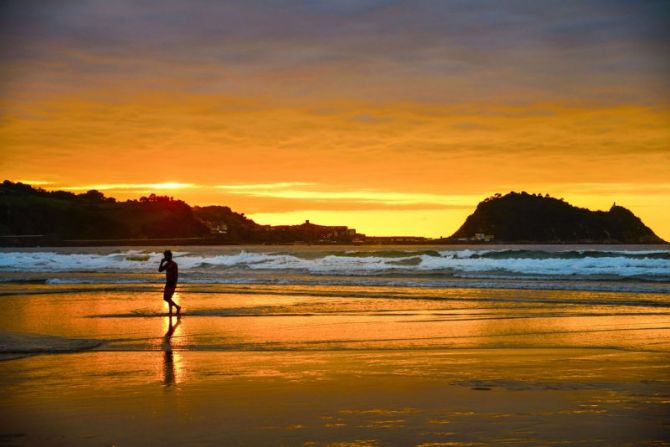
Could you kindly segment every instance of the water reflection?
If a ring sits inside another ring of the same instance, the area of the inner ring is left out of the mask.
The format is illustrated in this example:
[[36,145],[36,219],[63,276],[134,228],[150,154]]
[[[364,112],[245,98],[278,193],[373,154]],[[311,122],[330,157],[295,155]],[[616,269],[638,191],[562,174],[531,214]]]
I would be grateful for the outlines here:
[[168,315],[168,327],[163,339],[163,349],[164,353],[163,366],[163,384],[168,387],[173,386],[176,382],[175,365],[172,347],[172,337],[175,331],[181,322],[179,318],[176,318],[176,321],[173,325],[173,319],[172,315]]

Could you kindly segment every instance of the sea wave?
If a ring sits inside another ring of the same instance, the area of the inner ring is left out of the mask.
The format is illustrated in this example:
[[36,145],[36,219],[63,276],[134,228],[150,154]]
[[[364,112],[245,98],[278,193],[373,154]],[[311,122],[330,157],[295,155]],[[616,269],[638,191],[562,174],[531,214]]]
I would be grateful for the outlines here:
[[[439,274],[444,276],[482,274],[499,274],[557,276],[609,276],[613,278],[626,278],[635,277],[661,281],[670,280],[670,250],[549,250],[527,249],[453,249],[449,250],[391,250],[286,252],[240,250],[236,252],[215,253],[177,252],[175,257],[182,272],[198,272],[216,276],[216,272],[234,271],[280,271],[316,274],[363,276],[394,273],[415,275]],[[162,255],[158,252],[142,250],[126,250],[112,253],[66,253],[55,251],[6,251],[0,253],[0,272],[93,272],[144,273],[155,272]]]

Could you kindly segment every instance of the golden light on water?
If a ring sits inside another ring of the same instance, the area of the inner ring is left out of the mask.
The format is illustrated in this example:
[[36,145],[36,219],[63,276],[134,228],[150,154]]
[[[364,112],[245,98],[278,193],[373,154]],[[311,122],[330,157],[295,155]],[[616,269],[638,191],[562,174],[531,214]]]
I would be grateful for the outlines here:
[[[165,1],[47,1],[3,0],[0,6],[0,178],[80,194],[94,189],[120,201],[154,194],[174,197],[194,206],[225,205],[260,224],[346,225],[371,236],[450,236],[483,199],[512,191],[546,194],[592,210],[608,210],[614,203],[628,208],[661,237],[670,241],[670,80],[667,1],[508,2],[405,0]],[[419,247],[231,246],[173,246],[182,281],[173,299],[185,308],[183,316],[169,315],[155,262],[166,247],[67,247],[3,249],[0,255],[0,438],[8,444],[208,445],[449,446],[516,444],[659,445],[669,439],[670,341],[666,247],[594,247],[595,254],[564,246],[510,252],[506,246],[485,255],[470,247],[426,246]],[[134,243],[177,243],[152,225],[179,226],[186,214],[167,222],[171,206],[159,202],[156,215],[136,222],[142,227]],[[116,217],[89,196],[77,201],[113,225]],[[54,195],[54,217],[69,212],[71,195]],[[85,221],[72,243],[89,244],[92,222]]]
[[179,351],[175,346],[184,343],[183,336],[181,329],[181,320],[171,315],[164,318],[163,323],[164,335],[161,346],[163,353],[162,367],[160,372],[161,380],[167,388],[180,383],[184,380],[184,370],[185,370],[183,357]]

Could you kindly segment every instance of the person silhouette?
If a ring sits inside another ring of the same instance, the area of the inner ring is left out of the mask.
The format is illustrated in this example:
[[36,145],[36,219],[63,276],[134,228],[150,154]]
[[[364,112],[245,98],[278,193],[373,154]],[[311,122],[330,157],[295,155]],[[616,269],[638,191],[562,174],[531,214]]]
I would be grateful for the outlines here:
[[178,264],[172,260],[172,253],[169,249],[164,252],[164,257],[161,261],[158,270],[160,272],[166,271],[166,283],[164,289],[164,299],[169,305],[169,314],[172,315],[172,307],[175,306],[177,310],[177,316],[180,316],[181,307],[174,302],[172,298],[175,292],[178,278]]
[[163,384],[168,387],[175,384],[175,373],[174,358],[172,348],[171,339],[176,329],[180,323],[179,318],[173,326],[172,315],[168,315],[169,325],[163,339],[164,362],[163,360],[164,377]]

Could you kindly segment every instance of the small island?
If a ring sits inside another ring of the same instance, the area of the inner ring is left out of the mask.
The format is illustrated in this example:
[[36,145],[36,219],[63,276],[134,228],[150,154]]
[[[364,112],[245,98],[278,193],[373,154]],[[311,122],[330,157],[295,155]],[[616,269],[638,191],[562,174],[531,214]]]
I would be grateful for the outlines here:
[[594,211],[574,206],[562,200],[545,195],[511,192],[505,195],[496,194],[479,203],[474,211],[457,231],[444,241],[457,242],[533,243],[618,244],[657,244],[665,242],[628,209],[613,204],[609,211]]
[[89,246],[112,245],[193,245],[260,244],[430,244],[510,243],[655,244],[665,242],[628,209],[614,205],[606,212],[575,207],[562,200],[543,195],[511,192],[505,195],[496,194],[479,203],[474,211],[454,234],[448,238],[436,239],[414,236],[377,237],[364,235],[347,226],[322,226],[307,221],[299,225],[261,225],[226,206],[193,207],[172,197],[151,195],[135,200],[118,201],[95,190],[79,194],[66,191],[48,191],[18,182],[4,181],[0,186],[0,246]]

